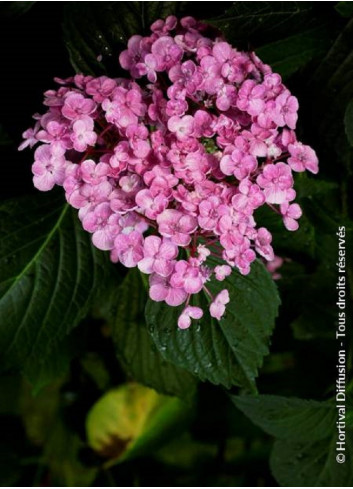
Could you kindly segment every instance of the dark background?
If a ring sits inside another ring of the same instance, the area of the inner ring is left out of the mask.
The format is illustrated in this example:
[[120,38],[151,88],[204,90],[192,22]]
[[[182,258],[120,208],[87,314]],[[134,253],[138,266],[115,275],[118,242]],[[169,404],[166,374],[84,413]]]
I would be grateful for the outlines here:
[[[352,215],[352,155],[344,133],[343,120],[345,108],[352,94],[341,84],[326,86],[327,75],[322,67],[326,54],[320,54],[292,74],[285,82],[300,102],[298,137],[315,148],[320,160],[320,173],[317,179],[337,184],[329,193],[315,194],[314,201],[304,196],[301,202],[311,227],[315,228],[315,253],[307,254],[305,230],[292,242],[275,236],[276,249],[288,258],[279,283],[282,304],[271,347],[271,356],[266,362],[258,382],[259,392],[323,400],[333,394],[336,375],[336,345],[332,333],[335,326],[335,227],[342,222],[350,224]],[[1,145],[1,163],[0,194],[2,200],[34,192],[31,179],[32,153],[28,150],[17,152],[22,132],[32,125],[31,115],[41,109],[43,91],[53,87],[53,76],[66,77],[73,73],[62,32],[65,2],[37,2],[24,14],[9,13],[7,2],[0,2],[1,100],[0,122],[11,143]],[[197,415],[190,431],[197,454],[195,462],[188,466],[169,464],[162,458],[149,456],[107,471],[98,472],[93,485],[185,485],[262,486],[277,485],[269,468],[268,461],[272,439],[250,423],[231,403],[223,390],[204,383],[200,388]],[[79,462],[88,470],[99,465],[101,461],[85,444],[84,419],[88,410],[101,393],[88,373],[82,367],[82,357],[89,352],[102,359],[112,386],[121,383],[126,377],[116,359],[111,342],[102,332],[101,323],[90,318],[79,327],[83,353],[72,362],[68,378],[60,390],[60,415],[68,429],[80,437],[83,445],[79,452]],[[13,404],[13,412],[0,411],[1,451],[5,458],[0,468],[6,484],[52,486],[60,478],[55,468],[41,461],[43,446],[34,442],[25,430],[22,411]],[[314,2],[311,23],[321,22],[326,28],[327,43],[333,45],[349,21],[334,10],[335,2]],[[223,14],[231,2],[186,2],[186,13],[213,18]],[[10,406],[18,394],[11,394],[23,381],[17,372],[6,372],[0,386]],[[257,32],[241,39],[241,44],[256,48],[277,39],[270,31],[265,38]],[[344,45],[336,44],[337,54],[345,62],[352,50],[352,40],[344,39]],[[239,439],[243,451],[232,450],[229,439]],[[347,63],[343,76],[353,74],[353,67]],[[298,33],[304,27],[299,24],[293,28]],[[50,393],[45,393],[43,399],[50,399]],[[209,449],[213,455],[203,455]]]

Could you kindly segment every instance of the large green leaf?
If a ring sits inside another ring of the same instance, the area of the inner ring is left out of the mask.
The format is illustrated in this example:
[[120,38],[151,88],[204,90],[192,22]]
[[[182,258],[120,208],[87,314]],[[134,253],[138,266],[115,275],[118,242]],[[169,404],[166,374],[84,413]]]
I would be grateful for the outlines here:
[[110,302],[115,305],[114,310],[114,320],[112,324],[112,332],[116,350],[119,358],[127,372],[138,382],[153,388],[159,392],[184,398],[191,398],[195,392],[196,380],[191,374],[167,361],[161,356],[148,332],[144,314],[145,305],[147,300],[147,294],[139,271],[135,269],[129,272],[115,295]]
[[[119,73],[118,57],[121,51],[126,48],[128,39],[135,34],[142,35],[146,33],[151,23],[157,19],[179,12],[186,2],[139,2],[135,1],[121,2],[109,2],[91,2],[82,4],[81,2],[70,2],[66,7],[63,27],[65,42],[69,52],[71,62],[75,70],[87,74],[100,74],[108,72],[111,77]],[[122,74],[128,74],[122,70]]]
[[[268,346],[279,304],[279,299],[276,288],[269,274],[260,262],[255,262],[249,275],[243,276],[235,272],[223,282],[211,282],[208,286],[212,293],[216,294],[226,287],[229,291],[230,299],[226,314],[219,322],[211,319],[207,311],[207,304],[202,304],[205,314],[203,319],[186,330],[177,329],[177,320],[183,306],[175,308],[149,300],[146,307],[146,318],[149,330],[158,349],[165,359],[190,371],[201,379],[230,388],[235,385],[255,391],[255,379],[264,357],[268,352]],[[204,302],[200,293],[199,301]]]
[[255,1],[253,2],[229,2],[229,8],[220,16],[209,21],[214,25],[218,27],[225,35],[228,41],[235,43],[242,41],[249,41],[258,45],[262,45],[265,38],[267,42],[274,40],[280,39],[301,30],[305,27],[310,26],[316,23],[316,16],[314,14],[315,7],[314,2],[277,2]]
[[324,26],[312,28],[289,37],[264,45],[257,49],[256,53],[265,63],[270,64],[272,69],[281,74],[284,79],[305,66],[313,59],[324,55],[329,47],[331,42],[327,35],[327,25]]
[[184,403],[178,398],[158,394],[153,390],[135,383],[128,383],[106,392],[93,406],[87,415],[86,426],[87,437],[89,445],[103,457],[107,458],[107,465],[136,457],[144,454],[148,454],[157,447],[167,442],[171,438],[183,431],[191,419],[193,412],[193,407]]
[[262,395],[258,396],[230,396],[236,406],[257,425],[261,427],[265,432],[275,437],[282,439],[290,439],[298,442],[320,440],[325,438],[331,434],[332,426],[336,420],[336,411],[334,406],[330,403],[268,395]]
[[49,350],[48,354],[44,354],[32,359],[26,365],[24,375],[31,385],[33,395],[37,395],[45,387],[58,380],[66,377],[69,371],[70,365],[72,360],[80,355],[86,346],[85,338],[86,334],[85,324],[81,324],[59,341],[56,341]]
[[2,361],[5,366],[14,366],[24,370],[33,362],[42,361],[49,353],[54,344],[72,330],[86,314],[92,301],[104,286],[104,277],[107,272],[108,256],[93,247],[89,234],[84,231],[74,212],[55,193],[50,195],[39,195],[6,202],[0,206],[0,218],[2,235],[0,245],[0,266],[1,270],[0,293],[0,348]]
[[[277,440],[274,445],[270,461],[271,468],[276,479],[281,486],[310,487],[352,487],[353,481],[353,456],[352,447],[347,443],[347,449],[345,455],[346,459],[345,463],[337,463],[336,458],[337,453],[336,450],[337,432],[331,438],[327,438],[323,440],[304,443],[298,443],[290,441]],[[347,430],[347,437],[353,437],[353,430]]]
[[337,410],[333,402],[322,402],[275,396],[260,395],[262,396],[232,396],[232,400],[236,406],[267,433],[276,438],[271,458],[271,467],[275,477],[281,486],[327,486],[350,487],[353,481],[353,452],[349,442],[352,433],[347,424],[347,441],[345,454],[346,460],[342,465],[336,462],[336,443],[338,439],[338,433],[336,425],[337,417]]

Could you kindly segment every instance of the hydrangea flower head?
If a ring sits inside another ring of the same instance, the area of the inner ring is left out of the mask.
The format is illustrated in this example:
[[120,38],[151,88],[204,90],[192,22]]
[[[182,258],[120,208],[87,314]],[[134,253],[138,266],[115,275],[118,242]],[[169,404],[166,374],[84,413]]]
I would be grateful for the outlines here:
[[294,172],[318,172],[318,159],[313,149],[297,140],[298,101],[283,84],[280,75],[276,74],[253,53],[239,51],[218,34],[191,17],[181,19],[171,16],[154,22],[149,36],[133,35],[119,58],[120,66],[126,70],[126,78],[97,77],[78,75],[58,82],[59,88],[45,92],[45,113],[35,115],[35,127],[23,133],[24,141],[18,149],[37,145],[32,168],[34,185],[41,191],[51,190],[55,185],[64,186],[66,200],[76,208],[84,229],[91,234],[94,246],[110,252],[112,261],[121,263],[128,268],[136,267],[149,276],[149,293],[152,300],[165,302],[170,306],[185,305],[177,323],[180,328],[188,328],[194,319],[200,319],[204,313],[200,307],[192,305],[192,296],[204,290],[210,299],[209,310],[211,317],[221,320],[231,297],[226,287],[214,298],[207,288],[207,282],[230,280],[234,269],[246,276],[256,256],[271,263],[275,260],[271,232],[255,220],[254,213],[260,206],[267,206],[281,218],[286,229],[295,232],[302,212],[295,200]]

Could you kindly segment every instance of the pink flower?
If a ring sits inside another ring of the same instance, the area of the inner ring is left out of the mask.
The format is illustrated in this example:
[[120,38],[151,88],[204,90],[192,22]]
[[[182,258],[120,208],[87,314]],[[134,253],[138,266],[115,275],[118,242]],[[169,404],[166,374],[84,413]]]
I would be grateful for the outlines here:
[[117,85],[115,80],[112,79],[105,76],[100,77],[96,78],[89,81],[86,86],[86,90],[87,94],[91,95],[96,102],[99,103],[103,102],[103,100],[110,96],[113,92]]
[[236,99],[236,90],[232,85],[228,84],[224,84],[220,86],[217,92],[216,102],[216,106],[219,110],[224,111],[226,111],[230,109],[230,107],[235,105]]
[[178,178],[176,178],[169,168],[164,168],[156,164],[152,169],[144,174],[144,181],[150,188],[151,194],[154,195],[163,194],[168,197],[172,195],[172,189],[178,182]]
[[227,289],[224,289],[218,294],[210,305],[209,309],[210,313],[210,315],[218,320],[220,320],[223,316],[225,312],[226,306],[226,304],[230,302],[229,294]]
[[216,279],[219,281],[223,281],[226,277],[230,275],[232,271],[231,267],[227,265],[218,265],[220,266],[216,266],[214,270]]
[[121,228],[120,234],[129,234],[133,231],[138,231],[141,235],[148,229],[148,225],[144,219],[144,218],[137,214],[132,212],[119,217],[119,224]]
[[199,244],[197,248],[198,257],[197,259],[200,264],[206,261],[207,257],[211,254],[211,252],[205,245]]
[[[124,116],[123,111],[129,111],[138,116],[142,116],[145,114],[146,110],[145,104],[143,103],[141,90],[134,87],[133,89],[127,90],[118,87],[114,92],[113,96],[114,100],[119,103],[122,117]],[[126,127],[125,124],[122,124],[123,127]]]
[[178,319],[178,327],[181,329],[186,329],[190,327],[191,323],[191,319],[199,319],[203,316],[203,312],[201,308],[194,306],[187,306],[182,312]]
[[126,170],[130,156],[129,155],[130,148],[127,141],[121,141],[115,146],[114,150],[114,154],[110,157],[109,162],[112,168],[120,170],[116,174],[118,175],[120,172]]
[[149,81],[153,83],[155,83],[157,80],[158,61],[157,57],[150,53],[146,55],[145,54],[143,61],[140,62],[136,64],[137,77],[142,77],[140,76],[146,75]]
[[274,253],[271,245],[270,244],[272,240],[272,236],[270,232],[265,228],[264,229],[263,227],[258,229],[257,234],[255,241],[255,247],[256,251],[268,261],[272,261],[274,258]]
[[238,268],[241,274],[246,275],[250,272],[250,265],[255,260],[256,256],[255,252],[250,247],[250,243],[249,239],[245,237],[238,231],[232,228],[231,230],[221,235],[220,242],[224,249],[223,257],[229,264]]
[[64,156],[65,150],[59,146],[52,147],[48,145],[41,145],[36,150],[34,154],[35,160],[32,166],[33,182],[36,188],[43,191],[51,190],[55,184],[62,185],[65,177],[65,173],[66,161]]
[[280,75],[275,73],[269,73],[264,76],[264,80],[263,83],[266,89],[266,93],[267,99],[271,99],[274,98],[280,94],[284,89]]
[[139,71],[136,67],[138,63],[142,61],[144,56],[147,52],[143,45],[142,40],[142,36],[138,35],[134,35],[129,39],[128,44],[128,49],[121,52],[119,59],[120,65],[125,69],[130,71],[131,75],[135,78],[141,75]]
[[119,227],[116,216],[112,214],[109,204],[102,202],[95,207],[84,216],[82,223],[85,230],[93,233],[92,240],[93,244],[98,248],[102,250],[109,250],[113,248],[114,244],[114,238],[119,230]]
[[105,112],[107,120],[115,124],[121,128],[126,128],[132,124],[136,125],[138,122],[138,117],[143,116],[146,110],[145,104],[143,103],[141,91],[135,88],[128,90],[123,87],[117,87],[113,93],[113,100],[105,99],[102,103],[102,107]]
[[21,151],[27,147],[28,147],[32,148],[37,142],[38,144],[38,138],[37,140],[36,135],[40,127],[40,123],[41,122],[37,121],[33,129],[31,128],[27,129],[24,133],[23,131],[22,137],[24,138],[24,141],[19,145],[18,150]]
[[197,222],[195,218],[174,209],[167,209],[157,216],[158,229],[161,235],[170,238],[176,244],[180,246],[187,246],[191,240],[191,235],[197,227]]
[[308,170],[316,175],[318,172],[318,159],[314,150],[310,147],[301,143],[297,142],[296,143],[288,145],[288,150],[291,156],[288,159],[288,164],[294,171],[301,172]]
[[237,106],[240,110],[247,111],[250,115],[255,116],[260,114],[264,110],[265,106],[265,87],[261,85],[257,85],[254,80],[246,80],[242,85],[239,91],[238,95]]
[[151,299],[157,302],[165,301],[168,305],[173,306],[178,306],[182,304],[186,299],[188,294],[186,292],[183,288],[176,288],[171,285],[167,277],[163,277],[155,273],[150,276],[149,282],[150,286],[149,295]]
[[42,125],[44,125],[45,129],[39,130],[36,136],[39,141],[48,143],[52,143],[56,142],[61,144],[60,145],[70,150],[72,146],[68,131],[68,127],[67,123],[59,122],[56,120],[50,120],[48,121],[41,121]]
[[171,117],[168,121],[168,128],[171,132],[175,133],[178,139],[182,141],[192,135],[194,128],[194,118],[190,115],[186,115],[181,118],[177,116]]
[[144,213],[149,219],[156,219],[167,207],[169,203],[168,198],[164,196],[166,195],[160,194],[153,196],[151,191],[147,189],[143,189],[137,193],[135,200],[136,200],[136,203]]
[[201,228],[208,230],[212,230],[216,228],[220,218],[224,215],[229,214],[229,210],[228,206],[223,204],[221,199],[216,196],[212,196],[207,199],[203,200],[199,205],[199,211],[198,222]]
[[209,113],[204,110],[197,110],[194,115],[194,135],[198,137],[202,136],[210,138],[214,136],[215,132],[214,124],[215,120]]
[[178,260],[175,265],[173,274],[171,275],[170,282],[173,287],[178,288],[182,288],[189,294],[194,294],[200,292],[203,286],[205,280],[200,267],[196,266],[192,263],[188,262],[184,260]]
[[212,51],[212,53],[218,62],[223,63],[232,59],[235,53],[232,47],[229,43],[220,41],[220,42],[214,44]]
[[249,179],[245,179],[240,182],[239,188],[239,193],[232,197],[231,201],[234,208],[235,209],[247,215],[252,215],[253,211],[257,208],[261,206],[265,201],[265,197],[263,192],[258,185],[254,184],[253,185]]
[[139,158],[146,158],[150,151],[150,144],[147,139],[149,134],[147,128],[143,125],[136,125],[132,124],[127,127],[126,131],[126,135],[130,141],[130,145],[132,149],[135,156]]
[[189,60],[181,64],[174,64],[170,69],[168,74],[171,81],[182,85],[186,90],[187,94],[193,94],[197,89],[200,85],[202,81],[202,77],[196,65],[193,61]]
[[203,78],[203,82],[201,86],[208,94],[212,95],[216,94],[219,88],[224,85],[224,83],[221,77],[221,64],[212,56],[207,56],[202,57],[200,62],[201,72]]
[[136,211],[137,207],[135,200],[135,192],[128,193],[118,188],[113,190],[109,196],[110,204],[113,211],[122,215],[127,212]]
[[174,260],[178,254],[178,249],[176,245],[169,240],[164,238],[162,239],[157,236],[149,236],[145,238],[143,251],[144,257],[138,264],[138,268],[144,273],[150,274],[154,272],[164,277],[168,277],[172,272],[174,268]]
[[67,119],[71,120],[75,120],[80,119],[84,116],[90,115],[96,109],[96,105],[94,101],[88,98],[85,98],[82,94],[73,92],[69,93],[65,99],[64,104],[62,108],[62,113]]
[[[103,180],[95,185],[85,183],[74,188],[72,192],[69,193],[68,197],[68,201],[74,208],[79,209],[90,208],[102,202],[106,202],[112,190],[112,186],[107,180]],[[83,217],[84,213],[80,213],[80,217]]]
[[240,150],[236,148],[230,154],[224,155],[220,162],[220,168],[222,172],[226,175],[234,175],[239,181],[249,176],[252,172],[256,170],[257,166],[257,161],[255,157],[247,154]]
[[96,185],[106,180],[109,173],[109,165],[103,162],[96,164],[92,159],[87,159],[81,163],[80,167],[81,177],[83,181],[89,184]]
[[141,234],[137,231],[133,231],[128,234],[119,234],[115,239],[114,244],[119,259],[122,264],[128,268],[132,268],[137,266],[138,262],[142,260],[144,256],[143,249],[143,238]]
[[96,143],[97,139],[97,134],[93,131],[94,123],[92,118],[86,116],[82,118],[75,121],[73,125],[73,132],[71,138],[75,150],[81,152],[85,151],[88,146],[92,146]]
[[181,161],[174,163],[173,167],[178,178],[183,178],[187,184],[194,184],[197,182],[202,182],[206,179],[206,175],[209,173],[210,168],[210,164],[209,156],[202,152],[197,151],[195,152],[191,152],[184,157]]
[[280,210],[283,217],[283,221],[286,228],[290,231],[296,231],[299,227],[299,225],[297,221],[301,216],[302,215],[302,211],[299,205],[297,204],[290,204],[286,202],[282,204],[281,203]]
[[274,105],[270,113],[273,121],[279,126],[283,126],[287,125],[291,129],[295,129],[298,117],[297,113],[298,109],[298,102],[296,97],[292,96],[288,90],[285,90],[282,94],[278,95],[274,103]]
[[256,180],[259,186],[264,189],[264,194],[266,198],[266,202],[274,204],[282,204],[287,200],[288,190],[293,186],[293,179],[291,170],[284,162],[278,162],[280,163],[266,165],[262,174],[259,175]]
[[152,54],[155,58],[156,62],[156,67],[157,71],[167,70],[179,62],[183,54],[182,49],[177,45],[172,37],[167,36],[163,36],[156,40],[153,44],[151,50]]

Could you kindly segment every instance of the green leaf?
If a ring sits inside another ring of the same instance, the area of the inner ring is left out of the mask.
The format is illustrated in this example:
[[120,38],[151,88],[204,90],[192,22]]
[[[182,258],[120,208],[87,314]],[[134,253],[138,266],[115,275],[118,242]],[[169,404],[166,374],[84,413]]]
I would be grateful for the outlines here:
[[[92,2],[84,4],[77,2],[70,2],[65,8],[65,14],[63,27],[64,31],[64,39],[69,52],[71,64],[77,72],[88,74],[101,74],[109,72],[110,77],[119,74],[118,57],[121,51],[126,48],[128,39],[135,34],[145,34],[152,22],[159,18],[164,18],[171,14],[178,13],[183,7],[186,2],[139,2],[135,1],[123,2]],[[121,70],[126,76],[127,71]]]
[[280,39],[284,36],[299,31],[315,22],[314,9],[313,2],[279,2],[255,1],[253,2],[231,2],[229,7],[223,15],[209,21],[221,30],[229,42],[236,43],[240,41],[250,40],[260,46],[265,38],[268,41]]
[[270,64],[273,70],[281,74],[283,78],[286,78],[305,66],[313,59],[324,55],[332,42],[327,35],[327,25],[307,30],[286,38],[264,45],[257,49],[256,53],[265,63]]
[[301,173],[297,175],[295,183],[295,188],[297,192],[297,197],[300,201],[304,198],[320,197],[318,199],[322,199],[324,195],[327,199],[327,194],[338,189],[338,184],[327,180],[310,177],[306,173]]
[[[146,307],[146,318],[149,330],[158,349],[165,359],[188,370],[199,377],[203,381],[209,381],[230,388],[235,385],[255,391],[255,379],[264,357],[268,352],[268,346],[279,304],[279,299],[275,285],[265,267],[259,262],[254,262],[249,276],[242,276],[236,271],[222,283],[214,281],[207,285],[212,293],[216,294],[226,287],[229,291],[230,299],[225,317],[219,322],[211,319],[207,311],[207,304],[201,304],[204,311],[204,317],[198,324],[194,323],[186,330],[177,329],[177,320],[184,306],[172,307],[149,300]],[[205,302],[200,294],[198,300]]]
[[122,385],[106,393],[94,404],[87,416],[86,427],[88,443],[96,452],[107,459],[107,466],[148,453],[160,445],[167,442],[174,434],[180,434],[180,430],[184,428],[190,419],[192,411],[190,407],[177,398],[158,394],[153,390],[138,384],[131,383]]
[[[270,461],[272,471],[276,479],[281,486],[290,486],[299,487],[303,486],[312,487],[352,487],[353,481],[353,453],[352,448],[347,442],[345,455],[346,459],[345,463],[338,463],[336,460],[337,450],[336,452],[337,431],[333,437],[314,442],[300,443],[279,440],[275,442]],[[347,439],[353,438],[353,430],[347,430]]]
[[37,395],[42,389],[60,377],[62,377],[68,372],[69,368],[70,362],[74,354],[70,347],[70,343],[65,339],[53,348],[50,354],[29,363],[25,372],[25,376],[32,386],[32,391],[33,395]]
[[337,419],[337,409],[333,402],[322,402],[277,396],[261,395],[259,396],[232,396],[232,400],[236,406],[267,433],[277,438],[271,456],[271,468],[275,477],[280,485],[285,487],[292,486],[299,487],[303,486],[318,487],[327,486],[350,487],[353,480],[353,452],[349,442],[352,432],[347,428],[346,438],[347,439],[345,455],[346,461],[343,465],[336,462],[336,444],[338,440]]
[[252,422],[260,427],[267,433],[275,437],[282,439],[288,439],[299,442],[322,440],[331,434],[332,426],[336,420],[337,413],[332,403],[326,403],[310,400],[306,400],[268,395],[261,395],[257,396],[230,396],[233,402],[244,414],[250,418]]
[[339,1],[335,6],[336,11],[343,17],[349,18],[350,17],[353,15],[353,3],[350,1]]
[[349,103],[346,109],[344,118],[345,130],[346,135],[350,145],[353,146],[353,98]]
[[89,234],[84,231],[75,214],[55,193],[50,195],[36,195],[6,202],[0,206],[0,220],[2,224],[2,237],[0,245],[0,267],[2,272],[0,286],[0,349],[3,366],[11,366],[25,370],[28,366],[49,354],[53,346],[70,332],[86,315],[93,299],[102,291],[109,265],[107,255],[93,248]]
[[65,378],[70,368],[71,361],[79,355],[84,350],[85,344],[85,325],[83,324],[73,330],[61,340],[55,343],[50,349],[48,354],[44,354],[33,359],[27,363],[25,371],[23,372],[24,376],[32,386],[32,394],[36,396],[44,388],[55,381]]
[[186,371],[165,360],[157,349],[147,329],[144,313],[147,295],[142,279],[141,273],[136,269],[129,271],[122,284],[111,301],[114,305],[114,321],[112,325],[112,334],[118,356],[126,371],[137,381],[162,393],[190,399],[195,394],[196,381],[194,377]]

